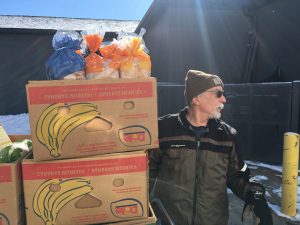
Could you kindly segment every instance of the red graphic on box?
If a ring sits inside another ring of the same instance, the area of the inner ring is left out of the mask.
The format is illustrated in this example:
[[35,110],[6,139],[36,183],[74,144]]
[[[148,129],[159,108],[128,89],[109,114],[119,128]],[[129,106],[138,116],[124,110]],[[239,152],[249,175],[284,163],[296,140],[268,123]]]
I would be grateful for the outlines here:
[[120,174],[138,172],[146,171],[147,167],[147,159],[146,155],[141,156],[122,158],[103,159],[97,160],[78,161],[66,162],[44,163],[22,164],[22,174],[24,180],[37,180],[59,178],[85,177],[90,176],[96,176],[114,174]]
[[151,136],[150,132],[146,127],[138,125],[135,125],[131,126],[125,127],[119,130],[118,133],[121,143],[125,145],[125,146],[129,146],[133,147],[149,145],[151,144]]
[[152,82],[134,82],[130,83],[92,84],[70,85],[58,86],[28,87],[29,105],[40,104],[50,104],[60,102],[87,102],[103,100],[131,99],[138,98],[146,98],[153,97],[153,89]]
[[124,133],[123,137],[125,142],[130,142],[130,143],[134,141],[145,141],[146,138],[145,131],[141,131],[143,132],[136,132],[128,133]]
[[142,216],[144,213],[144,211],[143,206],[139,200],[132,198],[125,198],[127,199],[122,199],[111,203],[111,210],[114,215],[115,216],[121,218],[126,218]]
[[116,214],[124,216],[125,215],[135,215],[138,211],[138,205],[136,204],[131,204],[133,205],[129,205],[117,206],[116,209]]
[[9,166],[0,166],[0,182],[11,182],[12,178],[11,171],[11,167]]

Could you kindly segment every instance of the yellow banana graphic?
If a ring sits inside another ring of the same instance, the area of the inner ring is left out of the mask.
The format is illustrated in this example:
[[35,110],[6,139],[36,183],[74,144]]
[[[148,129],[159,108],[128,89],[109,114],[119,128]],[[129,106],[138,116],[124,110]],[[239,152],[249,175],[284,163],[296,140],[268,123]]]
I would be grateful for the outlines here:
[[[40,201],[40,205],[41,203],[44,209],[44,215],[46,219],[46,221],[51,221],[51,217],[50,213],[47,208],[47,205],[45,204],[52,195],[53,193],[53,191],[51,191],[50,187],[52,187],[50,186],[55,184],[51,184],[51,185],[49,185],[48,189],[49,191],[42,197],[41,197]],[[57,184],[56,182],[55,185],[59,185],[59,181]]]
[[90,185],[90,181],[82,178],[73,178],[67,180],[61,181],[58,179],[54,179],[48,180],[41,184],[38,188],[34,196],[33,201],[33,209],[36,214],[44,221],[45,225],[53,225],[56,223],[57,215],[63,206],[72,200],[85,194],[89,193],[94,188]]
[[54,201],[52,205],[50,205],[50,213],[52,216],[52,221],[55,222],[57,218],[57,216],[59,212],[62,208],[64,206],[71,201],[76,198],[84,195],[90,193],[93,189],[93,187],[85,184],[86,185],[79,186],[66,191],[57,197]]
[[53,140],[53,147],[56,149],[60,148],[59,147],[57,141],[59,127],[67,120],[72,117],[81,113],[84,113],[92,110],[96,110],[97,106],[93,104],[89,103],[76,103],[68,106],[69,111],[67,114],[58,116],[54,121],[53,119],[53,123],[50,124],[49,129],[49,134],[52,136]]
[[56,184],[60,182],[59,181],[58,179],[49,179],[51,180],[46,180],[45,182],[41,184],[35,193],[34,197],[33,198],[33,209],[36,214],[37,215],[41,218],[42,218],[45,223],[46,223],[47,219],[47,213],[45,212],[45,208],[43,202],[43,200],[50,190],[49,188],[52,184]]
[[53,152],[57,152],[57,150],[59,147],[57,144],[57,132],[62,123],[67,120],[71,117],[79,113],[81,113],[89,111],[97,108],[97,106],[91,103],[76,103],[69,105],[64,105],[66,106],[62,108],[66,108],[65,113],[60,113],[61,110],[59,108],[58,111],[59,111],[57,115],[52,119],[49,125],[49,134],[52,138],[52,142],[51,146],[55,149]]
[[62,181],[59,184],[60,188],[58,191],[52,192],[52,193],[49,198],[45,198],[44,203],[45,208],[50,211],[51,211],[52,206],[56,198],[63,193],[74,188],[79,187],[90,184],[90,181],[85,179],[77,178],[72,178],[74,179],[70,179]]
[[62,123],[75,115],[92,110],[96,110],[97,106],[93,104],[89,103],[76,103],[68,106],[65,106],[69,108],[69,112],[67,114],[63,115],[63,114],[60,116],[56,118],[49,128],[49,130],[50,136],[51,134],[53,138],[57,138],[57,135],[59,128],[62,124]]
[[[51,146],[50,152],[53,148],[56,148],[56,144],[53,136],[53,127],[56,122],[56,121],[60,120],[63,116],[63,114],[57,113],[51,120],[49,124],[48,130],[49,138],[49,143]],[[59,109],[58,110],[59,112]]]
[[[93,118],[99,115],[99,112],[96,111],[97,105],[90,103],[76,103],[68,105],[63,103],[56,103],[58,104],[53,104],[48,107],[43,111],[38,120],[36,128],[37,138],[42,144],[46,146],[52,156],[56,157],[60,156],[63,142],[66,136],[75,128],[81,124],[90,120],[86,120],[86,118],[91,118],[91,115],[94,115]],[[70,122],[75,116],[78,120],[80,117],[84,117],[78,121],[82,122],[80,124],[76,123],[76,126],[70,125]],[[59,110],[63,107],[68,108],[68,112],[64,113],[60,113]],[[68,129],[68,131],[64,137],[60,137],[60,133],[65,133],[63,129]],[[71,127],[72,129],[68,128]]]
[[37,122],[36,128],[36,132],[37,138],[42,144],[46,146],[49,151],[50,151],[52,147],[50,143],[51,143],[51,137],[49,141],[49,137],[48,130],[49,124],[52,118],[56,115],[58,111],[57,109],[60,107],[64,106],[64,104],[62,103],[57,103],[51,105],[44,110],[40,116]]
[[63,145],[63,143],[68,134],[74,129],[82,124],[87,122],[99,116],[99,113],[95,110],[91,110],[91,111],[80,113],[79,114],[72,117],[65,121],[60,127],[57,132],[57,145],[59,148],[52,152],[51,153],[52,156],[59,155],[61,154],[61,150]]

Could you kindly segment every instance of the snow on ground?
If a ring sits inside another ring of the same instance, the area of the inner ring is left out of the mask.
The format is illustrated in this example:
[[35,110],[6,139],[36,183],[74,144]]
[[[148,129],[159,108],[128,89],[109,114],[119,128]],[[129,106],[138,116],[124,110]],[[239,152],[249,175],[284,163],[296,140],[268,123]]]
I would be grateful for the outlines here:
[[252,169],[254,169],[258,167],[259,165],[259,167],[263,167],[268,168],[274,170],[278,172],[282,172],[282,167],[280,166],[271,165],[258,162],[248,161],[245,162],[247,163],[249,168]]
[[[278,216],[288,218],[289,220],[296,221],[300,221],[300,190],[299,186],[300,182],[300,178],[298,175],[298,180],[297,199],[297,213],[295,217],[291,217],[281,213],[280,209],[280,205],[276,205],[269,203],[268,204],[269,206]],[[247,164],[250,169],[250,170],[254,170],[258,168],[258,167],[262,167],[270,169],[277,172],[282,173],[282,166],[272,165],[267,164],[258,162],[250,161],[246,161]],[[274,187],[272,190],[272,192],[278,196],[281,200],[282,187],[280,186],[276,188]],[[258,182],[268,180],[268,177],[266,176],[256,175],[255,178]],[[267,197],[268,196],[271,196],[270,193],[266,192]],[[298,169],[298,173],[300,172]],[[281,174],[280,177],[282,177]]]
[[[28,114],[18,114],[20,115],[15,115],[1,116],[0,114],[0,123],[1,123],[8,134],[31,134],[29,122],[29,118]],[[275,212],[278,216],[287,218],[293,221],[300,221],[300,190],[299,186],[300,182],[300,177],[298,177],[298,182],[297,203],[298,201],[297,208],[297,215],[294,217],[290,217],[280,212],[280,205],[276,205],[269,203],[270,208]],[[246,162],[248,166],[251,170],[254,170],[260,167],[262,167],[267,168],[280,173],[282,172],[282,166],[279,166],[271,165],[259,162],[250,161],[246,161]],[[276,194],[280,199],[281,197],[281,190],[282,190],[281,186],[277,187],[274,187],[272,190],[273,194]],[[256,175],[255,178],[258,181],[264,181],[265,184],[269,178],[267,176],[261,175]],[[228,194],[232,194],[232,193],[228,188]],[[268,196],[272,196],[267,192],[266,195]]]

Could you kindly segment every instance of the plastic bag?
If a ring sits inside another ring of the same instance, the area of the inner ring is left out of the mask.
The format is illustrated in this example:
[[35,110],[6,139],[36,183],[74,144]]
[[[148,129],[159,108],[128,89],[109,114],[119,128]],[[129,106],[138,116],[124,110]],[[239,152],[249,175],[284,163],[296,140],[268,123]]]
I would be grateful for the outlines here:
[[88,31],[84,31],[81,33],[84,39],[87,49],[88,54],[85,58],[86,65],[85,66],[85,70],[87,79],[95,79],[98,77],[96,76],[100,76],[103,71],[104,67],[103,63],[103,59],[99,54],[99,48],[103,40],[104,32],[102,31],[97,31],[92,30]]
[[54,49],[54,50],[58,50],[62,48],[66,48],[76,51],[74,50],[80,49],[80,47],[82,40],[79,33],[75,31],[57,31],[52,40],[52,45]]
[[106,45],[101,46],[100,48],[100,52],[103,57],[103,68],[104,66],[103,73],[101,74],[101,78],[99,75],[98,78],[98,79],[109,78],[119,78],[119,71],[121,60],[121,52],[119,48],[116,40],[113,40],[112,42]]
[[5,147],[0,150],[0,163],[8,163],[13,162],[20,158],[24,152],[27,152],[31,150],[32,148],[32,144],[31,140],[25,139],[25,140],[17,142],[15,142],[11,145]]
[[22,150],[19,148],[12,148],[11,144],[10,146],[6,146],[6,147],[0,150],[0,163],[8,163],[13,162],[22,156],[21,155]]
[[130,78],[147,77],[151,77],[151,61],[150,56],[146,53],[147,49],[142,38],[146,31],[143,27],[139,35],[122,33],[119,36],[119,47],[122,52],[122,58],[120,68],[120,78]]
[[46,63],[46,72],[49,79],[85,79],[85,71],[84,73],[85,63],[84,59],[79,53],[78,55],[76,51],[80,49],[80,45],[82,41],[82,39],[79,34],[75,31],[57,31],[52,40],[52,45],[55,51],[48,59]]

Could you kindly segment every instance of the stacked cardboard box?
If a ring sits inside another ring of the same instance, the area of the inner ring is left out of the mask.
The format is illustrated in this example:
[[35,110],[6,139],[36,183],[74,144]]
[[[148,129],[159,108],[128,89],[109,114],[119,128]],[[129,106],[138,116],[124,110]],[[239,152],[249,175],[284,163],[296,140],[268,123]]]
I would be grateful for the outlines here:
[[127,224],[146,224],[147,219],[150,224],[154,217],[149,217],[148,182],[148,162],[146,149],[158,147],[157,111],[156,78],[141,78],[139,79],[98,80],[86,80],[32,81],[27,86],[27,97],[33,145],[33,157],[24,159],[22,165],[27,225],[51,224],[64,225],[107,223],[115,222]]
[[[6,225],[10,224],[25,225],[25,212],[23,198],[22,180],[21,169],[21,158],[11,163],[0,163],[0,223],[2,225]],[[12,136],[8,136],[11,142],[22,140],[30,138],[30,135],[16,135]]]
[[12,163],[0,163],[0,188],[1,192],[0,197],[0,224],[24,224],[24,218],[25,220],[24,213],[24,209],[22,206],[22,186],[21,182],[20,159]]

